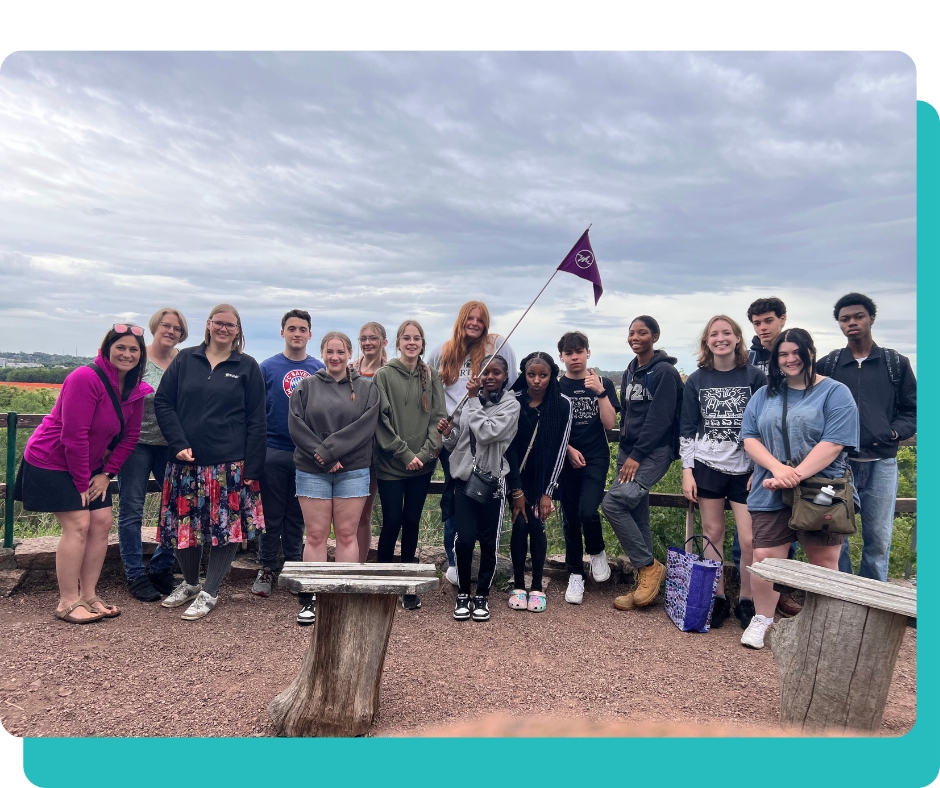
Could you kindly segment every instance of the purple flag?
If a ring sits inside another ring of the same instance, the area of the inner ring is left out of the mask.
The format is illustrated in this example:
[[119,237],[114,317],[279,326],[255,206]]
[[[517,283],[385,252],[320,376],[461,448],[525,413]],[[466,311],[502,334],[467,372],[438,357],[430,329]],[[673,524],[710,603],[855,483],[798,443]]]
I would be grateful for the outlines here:
[[589,239],[589,231],[587,229],[556,270],[570,272],[581,278],[592,282],[593,286],[596,306],[603,291],[602,285],[596,260]]

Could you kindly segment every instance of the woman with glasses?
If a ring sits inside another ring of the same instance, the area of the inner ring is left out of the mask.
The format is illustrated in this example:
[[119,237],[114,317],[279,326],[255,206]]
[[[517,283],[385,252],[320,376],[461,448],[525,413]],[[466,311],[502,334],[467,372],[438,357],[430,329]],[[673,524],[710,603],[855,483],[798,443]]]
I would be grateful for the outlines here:
[[[388,343],[386,330],[383,325],[377,322],[368,322],[362,326],[359,332],[359,357],[350,365],[361,377],[372,380],[377,371],[385,366],[388,360],[386,348]],[[375,465],[370,468],[370,481],[369,492],[361,513],[357,533],[357,543],[359,547],[359,562],[367,562],[372,536],[372,515],[375,497],[378,489]]]
[[13,493],[27,511],[54,512],[63,532],[56,551],[56,571],[60,594],[55,616],[68,623],[84,624],[118,616],[121,610],[97,597],[96,587],[106,554],[108,534],[112,523],[112,501],[108,486],[138,441],[145,397],[154,391],[142,378],[146,367],[146,351],[141,327],[129,324],[115,324],[106,334],[94,363],[80,367],[67,376],[52,411],[28,439]]
[[[172,551],[158,546],[149,563],[149,571],[143,564],[141,529],[148,482],[151,475],[162,484],[167,461],[167,443],[159,429],[153,407],[154,394],[150,393],[144,398],[143,418],[138,442],[118,474],[120,505],[118,524],[121,557],[131,595],[140,601],[153,602],[170,593],[175,586],[173,571],[175,559]],[[187,322],[180,311],[169,306],[156,311],[150,319],[148,326],[153,339],[146,349],[146,364],[143,378],[156,392],[165,371],[178,352],[176,346],[188,337]]]
[[[210,311],[203,344],[180,351],[164,373],[153,404],[160,429],[167,442],[169,456],[163,488],[160,534],[163,549],[174,549],[185,579],[161,604],[170,609],[190,603],[181,618],[192,621],[207,616],[217,603],[219,587],[233,562],[239,543],[248,540],[264,527],[259,487],[266,451],[265,385],[257,362],[243,352],[244,337],[238,312],[232,305],[220,304]],[[203,545],[212,545],[204,585],[198,581]]]

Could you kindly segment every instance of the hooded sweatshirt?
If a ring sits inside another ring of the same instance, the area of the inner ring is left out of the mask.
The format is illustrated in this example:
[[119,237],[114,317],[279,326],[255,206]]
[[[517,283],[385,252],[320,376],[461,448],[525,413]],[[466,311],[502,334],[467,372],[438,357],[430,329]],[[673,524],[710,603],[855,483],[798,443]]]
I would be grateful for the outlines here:
[[[372,462],[373,444],[379,412],[379,393],[373,383],[349,367],[349,378],[342,378],[338,383],[325,368],[302,380],[290,397],[289,428],[291,437],[295,444],[294,461],[297,469],[307,473],[328,473],[337,462],[341,462],[343,472],[369,468]],[[315,454],[319,455],[323,462],[316,461]],[[350,396],[355,391],[355,400]]]
[[455,416],[451,433],[444,438],[444,444],[450,453],[450,471],[453,478],[465,481],[469,480],[474,460],[471,449],[470,436],[471,429],[475,437],[477,467],[501,479],[509,473],[509,464],[503,457],[517,431],[520,406],[513,392],[506,388],[497,403],[482,403],[479,397],[471,397]]
[[[437,430],[437,423],[446,416],[444,390],[436,370],[430,368],[426,392],[430,411],[425,412],[422,407],[422,375],[419,364],[412,373],[399,359],[392,359],[375,373],[372,383],[378,391],[380,400],[374,461],[377,478],[387,480],[407,478],[433,472],[443,440]],[[424,465],[416,470],[406,470],[406,466],[417,457]]]
[[656,449],[665,446],[673,446],[677,441],[677,413],[681,403],[682,380],[675,366],[677,359],[668,355],[662,350],[655,350],[651,360],[638,369],[636,356],[630,363],[624,373],[621,390],[621,404],[620,449],[630,458],[640,462]]
[[760,369],[765,375],[767,374],[771,355],[771,351],[765,348],[762,344],[758,336],[755,335],[752,340],[752,344],[748,352],[748,363]]
[[206,354],[206,343],[181,350],[164,373],[154,400],[154,408],[161,431],[167,441],[170,458],[174,460],[181,450],[191,447],[196,466],[209,466],[244,461],[243,479],[258,480],[263,472],[266,452],[265,384],[260,369],[253,357],[234,350],[228,358],[212,368]]
[[69,472],[78,493],[88,491],[92,471],[104,466],[104,473],[116,474],[138,441],[145,397],[154,391],[148,383],[140,380],[124,401],[118,389],[118,370],[99,352],[94,363],[103,370],[120,402],[125,424],[123,437],[104,464],[103,459],[109,443],[120,432],[120,422],[108,392],[96,372],[87,366],[77,368],[67,376],[52,410],[42,421],[27,442],[23,457],[31,464],[43,469]]

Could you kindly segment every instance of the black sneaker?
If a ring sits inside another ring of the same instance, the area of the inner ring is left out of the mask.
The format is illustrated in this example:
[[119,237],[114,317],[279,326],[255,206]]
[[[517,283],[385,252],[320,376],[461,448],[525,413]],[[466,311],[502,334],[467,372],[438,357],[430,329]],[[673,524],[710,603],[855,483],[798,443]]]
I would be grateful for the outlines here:
[[455,620],[470,620],[473,605],[468,594],[458,594],[456,598],[456,602],[453,616]]
[[730,605],[727,599],[722,597],[715,597],[711,619],[710,628],[715,629],[721,628],[730,614]]
[[746,630],[749,625],[751,620],[756,613],[753,601],[747,598],[741,599],[740,597],[734,607],[734,615],[738,618],[741,628]]
[[302,606],[296,620],[298,625],[307,626],[315,623],[315,600],[314,600]]
[[155,602],[160,600],[162,595],[160,591],[155,587],[148,575],[143,575],[128,582],[128,589],[131,595],[136,599],[143,602]]
[[421,601],[419,596],[415,595],[403,595],[401,599],[402,608],[409,610],[416,610],[421,608]]
[[157,573],[149,572],[148,575],[153,586],[164,596],[168,595],[174,591],[178,584],[175,578],[172,570],[168,569]]
[[479,596],[474,597],[473,604],[472,617],[474,621],[485,621],[490,619],[490,613],[488,607],[488,599],[486,596]]

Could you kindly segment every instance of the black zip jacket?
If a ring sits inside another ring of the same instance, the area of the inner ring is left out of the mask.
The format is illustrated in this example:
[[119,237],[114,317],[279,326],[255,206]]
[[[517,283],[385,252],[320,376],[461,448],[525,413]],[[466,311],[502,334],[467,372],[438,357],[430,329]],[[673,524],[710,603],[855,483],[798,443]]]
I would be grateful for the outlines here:
[[[637,358],[631,361],[624,373],[621,390],[621,405],[620,448],[631,458],[640,462],[654,450],[663,446],[673,447],[677,442],[677,413],[681,403],[681,378],[675,366],[677,359],[668,355],[662,350],[656,350],[651,360],[644,367],[637,368]],[[647,384],[647,372],[654,390],[652,395]]]
[[[847,347],[843,350],[831,376],[849,388],[858,406],[860,427],[860,447],[857,453],[849,453],[849,459],[882,459],[896,456],[899,442],[916,434],[916,381],[908,358],[900,354],[900,377],[896,392],[891,381],[882,349],[873,343],[869,357],[860,363],[853,358],[851,350]],[[892,437],[892,431],[896,432],[896,437]]]
[[[524,469],[520,467],[528,449],[534,432],[542,416],[535,416],[528,406],[529,397],[527,392],[514,392],[520,404],[520,413],[517,432],[505,454],[510,469],[507,479],[508,489],[522,489],[529,503],[537,506],[540,495],[555,496],[559,476],[567,458],[567,448],[572,418],[571,401],[564,395],[560,395],[564,406],[554,432],[557,436],[556,444],[545,447],[548,430],[544,427],[536,435]],[[544,455],[550,458],[550,464],[544,467],[538,467],[538,458]]]
[[265,384],[259,366],[251,356],[236,352],[212,369],[206,356],[204,343],[198,346],[181,350],[164,373],[154,400],[154,409],[161,431],[168,443],[170,460],[174,462],[179,451],[191,447],[196,465],[204,466],[244,460],[244,479],[258,480],[263,472],[266,450]]

